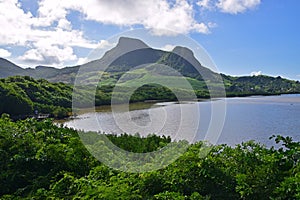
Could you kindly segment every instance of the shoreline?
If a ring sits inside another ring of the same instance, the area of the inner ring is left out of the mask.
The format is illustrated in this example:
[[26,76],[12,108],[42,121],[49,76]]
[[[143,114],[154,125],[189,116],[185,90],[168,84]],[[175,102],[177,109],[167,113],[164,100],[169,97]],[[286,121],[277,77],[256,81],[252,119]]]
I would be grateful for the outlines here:
[[[292,96],[296,95],[300,95],[300,93],[295,93],[297,94],[290,94],[268,95],[255,95],[243,96],[227,97],[223,97],[211,99],[200,98],[191,100],[183,101],[182,102],[169,100],[164,101],[158,100],[147,101],[135,102],[127,104],[118,104],[114,105],[116,110],[119,111],[130,111],[147,109],[155,107],[162,107],[167,105],[165,104],[178,104],[203,102],[214,101],[225,99],[242,99],[251,98],[255,99],[257,98],[272,97],[287,96],[292,95]],[[111,113],[112,111],[112,106],[110,105],[99,105],[101,106],[96,106],[92,108],[81,108],[73,115],[72,116],[61,119],[54,119],[55,122],[63,123],[69,121],[76,119],[81,119],[78,116],[88,113],[99,112],[107,113]]]
[[[15,121],[30,118],[34,118],[40,120],[48,119],[52,119],[55,121],[66,121],[74,119],[77,119],[77,116],[81,114],[86,113],[90,111],[104,110],[108,112],[111,112],[111,104],[103,104],[99,105],[95,105],[95,107],[89,108],[79,108],[79,112],[78,112],[67,117],[61,118],[50,117],[50,114],[42,114],[42,117],[37,116],[32,114],[19,116],[11,116],[9,117]],[[226,97],[216,97],[212,99],[211,98],[201,97],[194,99],[189,100],[189,99],[183,101],[190,102],[203,102],[211,100],[223,99],[232,98],[236,98],[257,97],[266,97],[273,96],[294,95],[300,95],[300,93],[291,93],[269,94],[261,94],[257,93],[259,94],[227,94]],[[179,101],[173,100],[163,99],[165,100],[148,100],[133,102],[128,103],[130,104],[120,103],[115,105],[121,107],[127,105],[132,106],[141,105],[140,108],[135,108],[131,110],[137,110],[149,108],[157,103],[171,102],[178,103],[179,103]],[[151,105],[148,107],[144,105]]]

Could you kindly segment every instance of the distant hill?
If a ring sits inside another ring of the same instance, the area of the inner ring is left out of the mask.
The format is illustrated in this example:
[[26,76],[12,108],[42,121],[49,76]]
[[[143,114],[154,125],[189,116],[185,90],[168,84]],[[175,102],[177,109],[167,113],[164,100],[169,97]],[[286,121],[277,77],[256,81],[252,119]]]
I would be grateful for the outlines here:
[[60,69],[55,68],[51,67],[43,66],[38,66],[34,69],[26,69],[26,74],[36,79],[45,79],[51,82],[56,82],[73,83],[74,81],[79,68],[79,66],[71,67],[67,67]]
[[264,95],[283,94],[300,93],[300,85],[299,81],[296,81],[285,79],[279,76],[277,77],[272,77],[263,75],[257,76],[250,76],[234,77],[222,74],[223,79],[226,87],[227,96],[235,96],[260,95]]
[[24,69],[9,61],[3,58],[0,58],[0,78],[5,78],[10,76],[19,75],[25,75],[25,73],[26,73]]
[[[105,53],[102,58],[89,62],[80,66],[67,67],[60,69],[44,66],[38,66],[33,69],[24,69],[2,58],[0,60],[0,74],[2,78],[18,75],[23,76],[30,76],[36,79],[45,79],[51,82],[61,82],[70,84],[74,83],[77,73],[80,67],[81,73],[77,76],[87,84],[98,84],[101,86],[107,86],[111,87],[115,85],[123,75],[122,83],[123,87],[133,86],[137,83],[140,84],[148,80],[151,75],[159,74],[162,79],[173,80],[174,87],[180,87],[180,83],[175,80],[179,80],[177,76],[169,70],[159,69],[156,67],[144,67],[142,71],[139,67],[144,64],[154,63],[161,66],[165,65],[182,74],[191,84],[197,92],[197,96],[202,97],[209,97],[206,83],[201,75],[205,75],[206,81],[208,78],[210,84],[216,88],[220,87],[221,80],[219,75],[202,65],[195,57],[192,51],[185,47],[176,46],[171,52],[151,48],[142,41],[137,39],[121,37],[115,47]],[[226,91],[228,96],[241,96],[259,94],[267,95],[272,94],[295,93],[300,93],[300,85],[298,81],[287,80],[280,77],[258,76],[233,77],[228,75],[221,74],[225,85]],[[100,73],[102,75],[99,83],[98,82]],[[123,76],[126,72],[126,77]]]
[[70,67],[66,67],[61,69],[59,69],[52,67],[42,66],[38,66],[35,68],[25,68],[27,69],[22,68],[11,62],[3,58],[0,58],[0,78],[4,78],[17,75],[22,76],[28,76],[32,77],[36,79],[45,79],[52,82],[59,82],[70,83],[74,82],[75,77],[79,68],[79,66]]

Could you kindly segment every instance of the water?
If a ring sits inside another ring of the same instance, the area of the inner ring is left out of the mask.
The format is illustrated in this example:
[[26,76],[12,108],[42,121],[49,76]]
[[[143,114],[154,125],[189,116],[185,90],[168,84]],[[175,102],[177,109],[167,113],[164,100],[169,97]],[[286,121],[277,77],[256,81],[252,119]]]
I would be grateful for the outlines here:
[[[185,139],[191,142],[204,139],[208,140],[212,143],[233,145],[238,144],[244,141],[255,140],[268,146],[274,145],[274,142],[268,139],[273,134],[278,135],[291,136],[296,140],[300,141],[300,95],[283,95],[281,96],[230,98],[212,101],[192,102],[187,102],[180,104],[174,102],[162,103],[144,103],[132,104],[129,108],[125,105],[116,106],[112,111],[110,107],[104,106],[97,108],[95,112],[91,110],[84,110],[78,116],[78,118],[63,122],[66,126],[87,131],[96,131],[116,134],[125,133],[133,134],[138,133],[143,136],[152,133],[159,135],[169,135],[175,140]],[[212,105],[226,102],[226,115],[223,128],[220,133],[213,132],[208,134],[207,132],[211,122],[212,116],[215,120],[215,124],[211,124],[212,130],[216,130],[216,127],[222,127],[221,114],[212,113]]]

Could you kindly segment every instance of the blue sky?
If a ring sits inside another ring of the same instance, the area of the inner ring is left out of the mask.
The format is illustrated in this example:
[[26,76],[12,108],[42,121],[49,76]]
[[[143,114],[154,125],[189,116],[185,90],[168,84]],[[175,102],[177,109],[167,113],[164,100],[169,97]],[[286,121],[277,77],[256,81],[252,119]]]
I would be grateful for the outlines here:
[[152,43],[148,41],[149,45],[158,48],[170,49],[175,45],[183,45],[176,41],[176,36],[174,32],[188,36],[204,47],[218,67],[219,71],[226,74],[237,75],[263,74],[286,77],[291,79],[300,80],[300,35],[299,14],[300,1],[296,0],[160,0],[139,1],[135,0],[66,0],[62,1],[58,0],[0,0],[0,56],[8,59],[24,67],[33,67],[39,65],[45,65],[57,67],[69,66],[84,62],[85,58],[95,48],[111,49],[115,44],[107,40],[117,34],[139,28],[145,28],[158,38],[160,42]]

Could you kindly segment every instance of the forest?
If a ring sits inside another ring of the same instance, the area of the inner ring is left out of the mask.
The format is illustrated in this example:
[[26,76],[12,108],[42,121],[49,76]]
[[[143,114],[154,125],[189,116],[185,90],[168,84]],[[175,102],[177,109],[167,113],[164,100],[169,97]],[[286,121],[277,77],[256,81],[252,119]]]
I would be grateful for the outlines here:
[[36,111],[39,113],[50,114],[50,117],[61,118],[67,116],[71,113],[72,99],[72,86],[67,85],[62,83],[50,83],[43,79],[36,80],[28,76],[15,76],[7,78],[3,79],[0,79],[0,113],[7,113],[17,118],[25,118],[29,115],[33,115]]
[[[270,139],[274,140],[280,146],[268,148],[253,141],[246,142],[235,146],[221,145],[214,146],[202,141],[189,145],[187,150],[173,163],[159,170],[141,173],[129,173],[112,169],[106,166],[91,155],[80,139],[78,131],[54,124],[50,119],[40,121],[30,118],[24,120],[12,121],[8,114],[3,114],[0,119],[0,199],[101,199],[105,200],[126,199],[158,199],[162,200],[173,199],[191,200],[212,199],[276,199],[280,200],[287,199],[300,199],[300,144],[289,137],[277,136],[271,136]],[[123,135],[106,135],[114,144],[125,150],[133,152],[151,152],[162,148],[168,144],[176,143],[185,141],[173,141],[169,138],[150,135],[144,138],[134,135],[121,134]],[[201,156],[203,149],[210,149],[206,156]]]
[[[86,107],[87,102],[92,102],[95,106],[106,105],[111,105],[112,95],[114,95],[114,103],[138,102],[158,100],[161,101],[176,101],[178,100],[174,93],[179,94],[180,97],[189,100],[195,100],[194,97],[207,99],[211,97],[205,82],[186,77],[186,80],[191,84],[193,91],[180,87],[181,81],[177,78],[165,77],[165,80],[170,80],[174,88],[168,88],[159,84],[144,84],[136,89],[129,98],[128,93],[136,84],[144,81],[145,77],[127,81],[120,84],[116,84],[117,79],[115,74],[108,74],[109,76],[100,81],[94,94],[91,94],[93,85],[80,85],[76,88],[76,92],[73,92],[74,86],[60,82],[58,83],[53,83],[43,79],[37,79],[27,76],[16,76],[0,79],[0,114],[5,113],[10,114],[13,119],[23,119],[27,117],[31,117],[38,113],[43,114],[47,114],[51,117],[56,119],[65,118],[73,115],[72,110],[72,101],[74,97],[78,107]],[[283,94],[300,93],[300,82],[293,81],[278,77],[259,76],[255,77],[232,77],[223,75],[225,89],[227,97],[239,96],[262,95],[276,95]],[[211,86],[218,91],[220,84]],[[119,87],[118,91],[114,91],[115,86]]]

